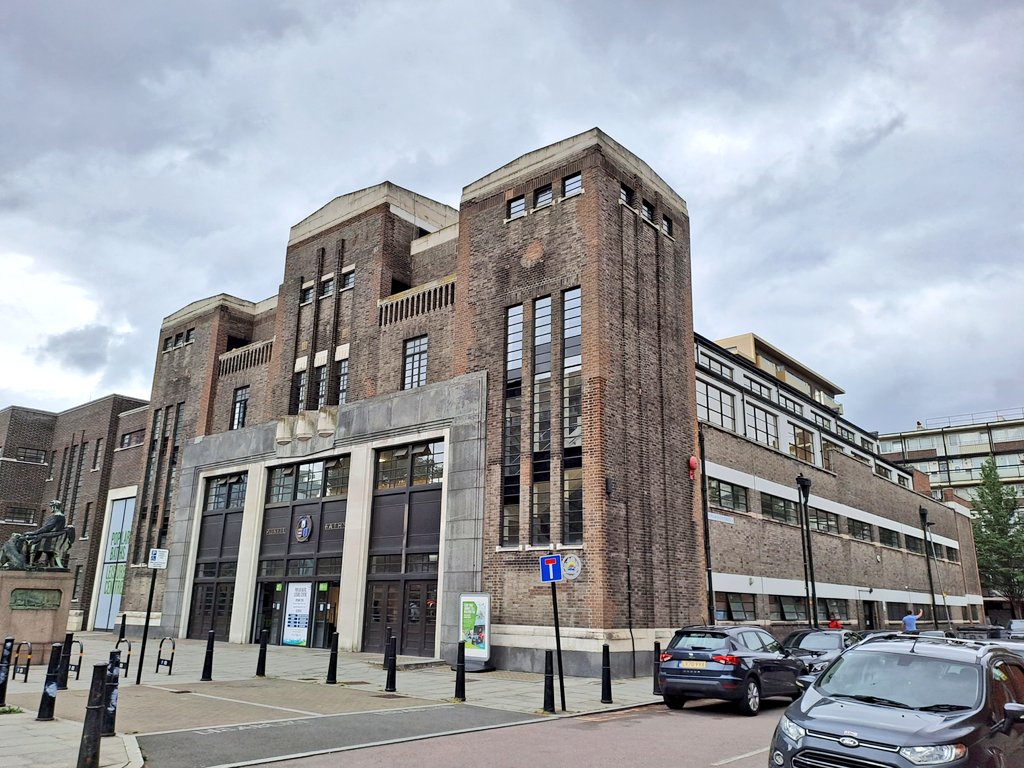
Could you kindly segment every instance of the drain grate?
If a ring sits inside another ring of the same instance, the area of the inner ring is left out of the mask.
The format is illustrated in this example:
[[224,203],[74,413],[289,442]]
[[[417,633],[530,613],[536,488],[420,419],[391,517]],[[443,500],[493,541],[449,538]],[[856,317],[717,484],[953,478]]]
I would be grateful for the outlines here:
[[368,681],[354,680],[349,681],[338,681],[338,685],[348,685],[352,686],[359,685],[369,685]]
[[170,690],[167,692],[169,692],[173,694],[185,694],[193,692],[190,690]]
[[391,699],[404,698],[397,694],[387,693],[382,694],[377,694],[373,696],[377,698],[387,699]]

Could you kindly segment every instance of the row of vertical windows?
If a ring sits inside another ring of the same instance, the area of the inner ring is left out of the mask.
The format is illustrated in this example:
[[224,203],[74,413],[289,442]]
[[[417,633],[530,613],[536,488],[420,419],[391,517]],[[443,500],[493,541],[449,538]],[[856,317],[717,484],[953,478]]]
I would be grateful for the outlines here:
[[178,348],[195,341],[195,328],[190,328],[183,332],[180,332],[172,336],[165,337],[162,350],[163,352],[167,352],[174,348]]
[[[334,295],[335,291],[335,277],[321,278],[318,294],[316,290],[316,286],[312,285],[301,287],[299,301],[300,305],[312,302],[314,295],[321,299],[328,298]],[[342,274],[339,292],[354,287],[355,270],[350,270]]]
[[207,486],[207,493],[204,511],[243,507],[247,484],[247,474],[241,474],[222,477],[210,480]]
[[347,495],[350,469],[350,456],[346,455],[332,459],[271,468],[269,476],[267,494],[267,503],[285,503],[298,500]]
[[310,374],[308,370],[296,372],[293,377],[292,388],[292,394],[289,413],[295,415],[301,410],[307,410],[307,402],[310,408],[316,409],[335,404],[342,405],[346,403],[349,379],[349,362],[347,358],[336,362],[334,375],[337,391],[337,402],[330,402],[334,398],[329,398],[328,383],[328,365],[314,367],[312,373],[312,401],[307,401],[308,387],[310,380]]
[[581,289],[577,287],[563,292],[563,397],[562,410],[563,432],[563,472],[562,543],[568,545],[583,544],[583,504],[582,437],[583,424],[582,347],[582,310]]
[[551,296],[534,300],[533,397],[533,437],[532,441],[533,461],[530,543],[535,546],[550,544],[550,522],[551,494],[550,490],[551,432]]
[[[506,219],[513,219],[525,216],[527,211],[527,201],[525,195],[519,195],[508,200],[506,207]],[[583,192],[581,173],[575,173],[562,179],[562,197],[568,197]],[[532,197],[534,210],[550,204],[553,200],[553,188],[551,183],[535,189]]]
[[445,446],[443,441],[434,441],[379,451],[377,457],[376,490],[411,487],[412,486],[441,483],[443,478],[445,455]]

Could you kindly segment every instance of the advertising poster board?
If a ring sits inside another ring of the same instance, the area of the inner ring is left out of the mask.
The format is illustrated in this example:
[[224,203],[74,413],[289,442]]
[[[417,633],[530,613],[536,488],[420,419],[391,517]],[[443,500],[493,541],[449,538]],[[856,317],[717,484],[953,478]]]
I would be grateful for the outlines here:
[[468,670],[472,666],[477,669],[487,667],[491,652],[490,635],[490,593],[463,593],[460,597],[461,640],[465,641],[465,657]]
[[285,625],[283,630],[282,645],[303,646],[307,645],[307,639],[312,593],[312,583],[305,582],[288,584],[285,614]]

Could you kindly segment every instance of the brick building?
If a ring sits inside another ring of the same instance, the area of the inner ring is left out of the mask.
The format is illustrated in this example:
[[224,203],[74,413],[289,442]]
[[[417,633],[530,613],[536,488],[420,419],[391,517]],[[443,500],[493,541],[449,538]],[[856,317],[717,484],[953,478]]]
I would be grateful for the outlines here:
[[[819,621],[834,613],[849,627],[865,629],[897,628],[908,607],[924,611],[922,627],[932,627],[934,614],[942,630],[982,618],[982,600],[968,508],[964,504],[941,503],[931,497],[927,476],[890,462],[878,454],[878,437],[843,418],[838,387],[758,337],[750,334],[714,342],[696,335],[698,414],[703,445],[715,600],[719,619],[767,624],[777,636],[808,621],[799,518],[798,474],[810,481],[809,510]],[[922,509],[927,514],[927,540],[921,518]]]
[[75,526],[76,539],[68,556],[68,566],[74,578],[70,627],[80,629],[92,606],[93,596],[89,587],[95,582],[101,530],[113,470],[122,415],[145,406],[145,401],[118,395],[111,395],[58,413],[53,413],[12,406],[0,412],[0,541],[6,541],[12,533],[29,531],[39,526],[48,514],[48,503],[54,499],[61,499],[68,526]]
[[[381,651],[390,627],[402,653],[453,659],[456,643],[479,630],[464,626],[460,598],[468,592],[488,595],[490,661],[501,668],[538,670],[554,642],[551,588],[540,580],[540,559],[553,551],[582,560],[579,577],[557,587],[565,669],[595,674],[606,642],[616,675],[644,670],[654,644],[682,624],[704,621],[714,600],[726,618],[762,623],[782,633],[792,622],[773,597],[795,597],[791,527],[770,519],[760,489],[781,501],[798,470],[812,477],[815,508],[909,537],[914,511],[896,513],[895,505],[928,503],[937,522],[935,543],[952,553],[938,564],[963,616],[978,593],[969,534],[950,510],[918,496],[915,477],[878,459],[863,432],[836,417],[835,387],[812,377],[821,387],[739,360],[751,339],[734,339],[736,354],[693,334],[687,204],[643,161],[596,129],[522,156],[463,188],[459,211],[387,182],[336,198],[291,228],[278,294],[256,303],[223,294],[193,302],[163,320],[149,405],[123,410],[107,440],[112,459],[103,490],[100,541],[84,625],[114,629],[121,611],[139,632],[151,580],[147,562],[150,548],[169,549],[169,568],[158,573],[155,623],[162,635],[254,642],[265,629],[272,643],[324,647],[336,631],[342,649]],[[895,578],[913,603],[921,600],[917,558],[863,541],[863,527],[821,543],[820,597],[849,600],[847,615],[859,615],[860,572],[876,554],[888,568],[866,587],[878,602],[902,599],[880,591]],[[820,437],[792,455],[764,440],[769,416],[790,401],[807,409],[802,424]],[[750,427],[726,428],[706,414],[711,380],[756,405]],[[697,456],[698,412],[711,500],[712,590],[707,587],[700,481],[687,470]],[[747,511],[726,508],[723,483],[749,489]],[[730,366],[761,379],[761,394],[721,373]],[[730,606],[750,603],[750,615],[730,615]]]

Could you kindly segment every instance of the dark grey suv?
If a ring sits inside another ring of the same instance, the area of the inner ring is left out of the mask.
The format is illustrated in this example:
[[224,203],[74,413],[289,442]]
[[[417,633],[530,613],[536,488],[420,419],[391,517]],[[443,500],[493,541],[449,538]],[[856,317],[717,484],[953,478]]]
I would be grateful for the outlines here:
[[687,700],[703,698],[733,700],[742,714],[751,716],[759,714],[762,697],[777,696],[797,697],[801,694],[795,680],[806,671],[804,661],[780,645],[771,634],[756,626],[714,626],[688,627],[677,630],[660,658],[659,681],[665,704],[672,709],[682,708]]
[[774,768],[915,768],[919,766],[942,766],[946,768],[1011,768],[1024,766],[1024,659],[997,645],[945,638],[903,636],[866,641],[846,651],[809,686],[803,696],[788,708],[775,731],[768,762]]

